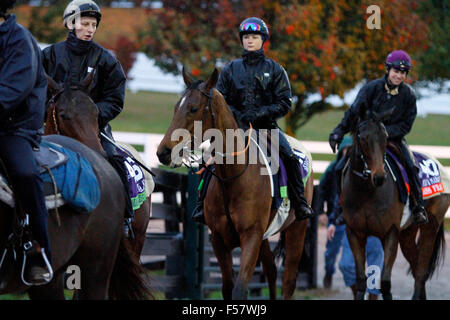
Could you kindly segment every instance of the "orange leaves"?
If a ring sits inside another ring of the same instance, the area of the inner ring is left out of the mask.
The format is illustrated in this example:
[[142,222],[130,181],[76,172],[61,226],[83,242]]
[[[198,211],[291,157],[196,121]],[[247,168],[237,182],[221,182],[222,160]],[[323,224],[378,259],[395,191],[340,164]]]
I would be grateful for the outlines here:
[[195,77],[197,77],[201,74],[201,70],[197,69],[199,68],[194,68],[193,70],[192,68],[191,74]]
[[291,24],[291,25],[286,26],[285,28],[285,32],[289,35],[290,35],[294,32],[295,28],[295,26]]

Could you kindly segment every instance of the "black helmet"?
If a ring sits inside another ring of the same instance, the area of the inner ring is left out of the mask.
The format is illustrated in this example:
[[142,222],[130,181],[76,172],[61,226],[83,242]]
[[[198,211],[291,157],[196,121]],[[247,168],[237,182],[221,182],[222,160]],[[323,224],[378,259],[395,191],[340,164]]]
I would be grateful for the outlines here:
[[68,4],[64,12],[63,17],[63,24],[67,29],[67,23],[78,17],[93,17],[97,19],[97,26],[99,25],[102,15],[99,7],[94,1],[90,0],[74,0]]
[[243,35],[251,33],[261,34],[264,42],[266,40],[269,38],[269,31],[266,24],[262,19],[256,17],[252,17],[246,19],[242,21],[239,27],[239,34],[241,42],[242,42]]
[[0,2],[0,14],[2,13],[4,14],[10,9],[13,7],[16,1],[17,0],[3,0],[1,1]]

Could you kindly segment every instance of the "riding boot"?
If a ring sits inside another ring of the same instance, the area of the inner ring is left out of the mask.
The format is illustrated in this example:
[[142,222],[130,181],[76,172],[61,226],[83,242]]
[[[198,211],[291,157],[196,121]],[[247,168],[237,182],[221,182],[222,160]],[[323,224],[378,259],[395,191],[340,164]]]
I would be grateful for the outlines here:
[[118,174],[121,180],[124,187],[125,195],[126,195],[125,200],[124,233],[127,238],[134,238],[134,234],[132,229],[131,224],[134,220],[134,213],[133,206],[131,201],[129,188],[128,175],[126,167],[123,161],[122,157],[115,155],[108,157],[108,161],[114,168]]
[[289,198],[294,209],[295,216],[298,221],[309,218],[314,217],[312,210],[304,196],[304,186],[301,177],[302,177],[300,169],[298,160],[294,153],[290,157],[285,157],[284,162],[286,168],[288,172],[288,176],[291,177],[288,181],[288,188]]
[[198,197],[197,201],[196,206],[193,211],[192,218],[195,221],[199,223],[206,224],[204,216],[204,201],[209,183],[210,180],[212,176],[212,174],[210,170],[205,170],[202,175],[201,181],[200,181],[198,189],[199,194]]
[[410,189],[411,195],[414,201],[411,201],[411,203],[415,203],[414,207],[412,207],[412,212],[414,223],[418,225],[424,224],[428,222],[428,216],[424,206],[420,181],[418,175],[419,171],[415,164],[411,154],[408,149],[406,142],[402,141],[400,145],[400,149],[406,165],[405,167],[407,172],[408,177],[410,181]]
[[415,201],[415,205],[412,209],[412,213],[414,222],[417,225],[425,224],[428,223],[428,215],[425,209],[420,184],[417,175],[413,175],[410,180],[411,192],[412,195]]
[[344,168],[347,161],[347,157],[343,156],[336,164],[334,169],[335,171],[337,188],[337,192],[338,196],[335,198],[334,209],[335,207],[334,213],[335,223],[337,226],[345,224],[345,222],[342,212],[343,214],[342,208],[340,204],[341,186],[342,173]]

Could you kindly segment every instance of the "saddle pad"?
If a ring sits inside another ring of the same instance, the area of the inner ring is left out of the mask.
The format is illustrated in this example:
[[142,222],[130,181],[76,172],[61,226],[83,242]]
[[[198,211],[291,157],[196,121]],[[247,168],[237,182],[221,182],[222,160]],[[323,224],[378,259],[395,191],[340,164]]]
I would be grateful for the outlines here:
[[[436,196],[442,193],[448,193],[450,189],[450,180],[447,172],[439,162],[439,161],[432,156],[428,154],[412,151],[416,165],[419,167],[419,180],[421,184],[422,195],[425,200]],[[387,159],[393,174],[397,182],[397,185],[399,189],[401,201],[405,204],[410,190],[408,177],[406,171],[401,163],[395,155],[389,150],[387,150]]]
[[[266,231],[262,239],[266,239],[278,232],[282,227],[286,221],[289,216],[290,208],[290,201],[287,197],[281,198],[281,192],[277,195],[276,193],[274,197],[275,208],[277,209],[277,213]],[[303,145],[300,141],[292,137],[285,135],[294,152],[299,158],[303,184],[304,183],[305,185],[312,172],[312,158],[310,153]],[[281,160],[280,162],[280,168],[277,181],[282,181],[282,183],[278,182],[279,188],[285,180],[281,175],[286,174],[286,172]],[[283,190],[278,188],[274,189]]]
[[41,173],[46,172],[47,168],[51,169],[62,165],[67,162],[68,156],[61,152],[56,149],[58,145],[44,140],[40,144],[39,149],[34,151],[34,156],[37,163],[39,167],[39,172]]
[[428,199],[437,196],[442,193],[449,193],[449,177],[446,170],[442,166],[437,159],[433,158],[431,155],[414,151],[413,153],[416,163],[419,167],[419,177],[421,184],[422,190],[422,194],[424,199]]
[[89,212],[95,209],[98,205],[100,201],[100,189],[97,178],[90,163],[78,153],[56,145],[54,147],[60,152],[68,156],[68,161],[63,165],[56,167],[51,170],[52,178],[48,172],[41,174],[41,177],[44,182],[51,182],[55,180],[57,187],[65,201],[77,211],[80,212]]
[[146,199],[146,184],[145,177],[143,171],[130,156],[130,155],[123,151],[117,148],[117,152],[122,158],[127,169],[127,173],[129,188],[129,195],[131,199],[133,210],[139,209],[142,204]]

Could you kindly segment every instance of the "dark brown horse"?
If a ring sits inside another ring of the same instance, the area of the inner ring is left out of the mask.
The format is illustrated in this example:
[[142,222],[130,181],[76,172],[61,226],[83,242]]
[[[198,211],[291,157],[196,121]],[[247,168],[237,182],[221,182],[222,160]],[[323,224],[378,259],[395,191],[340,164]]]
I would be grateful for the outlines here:
[[[370,113],[361,108],[358,126],[354,133],[354,142],[350,152],[350,160],[348,166],[343,174],[342,185],[342,202],[344,218],[346,222],[348,239],[355,259],[356,267],[357,293],[354,299],[363,299],[366,288],[365,261],[365,252],[366,240],[369,235],[377,236],[382,241],[384,249],[384,262],[381,276],[380,287],[383,299],[388,300],[392,299],[391,288],[391,274],[399,243],[406,258],[410,264],[415,281],[413,299],[426,299],[425,282],[434,272],[441,257],[445,242],[443,227],[443,219],[450,202],[450,196],[446,193],[426,201],[426,208],[430,219],[429,223],[419,227],[407,222],[402,228],[401,223],[404,205],[400,200],[398,191],[390,171],[385,167],[384,156],[387,145],[387,134],[382,122],[383,118],[388,117],[392,110],[383,114]],[[420,238],[416,244],[416,235],[420,229]]]
[[[81,287],[77,288],[74,298],[79,299],[141,299],[149,297],[150,292],[141,274],[143,268],[134,260],[134,254],[130,248],[123,234],[123,225],[125,202],[125,195],[117,192],[121,187],[121,180],[115,171],[101,155],[75,140],[64,136],[52,135],[43,138],[49,141],[54,142],[81,155],[88,160],[92,166],[97,178],[101,193],[100,201],[96,209],[88,213],[79,213],[68,205],[64,205],[58,209],[58,214],[53,210],[49,210],[48,226],[54,276],[49,284],[38,286],[26,287],[20,279],[20,271],[22,250],[16,250],[18,260],[13,259],[12,251],[8,251],[1,269],[0,280],[0,294],[27,291],[31,299],[64,299],[64,278],[69,266],[74,265],[78,267],[80,272]],[[0,201],[0,247],[4,248],[16,215],[21,219],[24,215],[21,209],[14,210]]]
[[[98,108],[94,102],[89,98],[88,89],[93,77],[91,72],[81,83],[79,87],[70,87],[65,89],[59,85],[52,79],[48,77],[49,88],[53,97],[49,104],[45,129],[45,134],[59,134],[73,138],[81,142],[92,149],[99,152],[105,156],[107,156],[100,142],[98,122]],[[150,210],[151,196],[148,192],[148,196],[145,202],[141,204],[140,208],[135,211],[135,219],[132,225],[135,237],[130,240],[130,244],[139,260],[145,240],[147,227],[150,219]],[[151,177],[147,172],[144,172],[147,183],[147,190],[149,187],[148,182]],[[130,152],[137,157],[137,153],[131,146],[127,146]]]
[[[269,177],[260,173],[261,164],[249,163],[249,153],[245,148],[243,136],[238,135],[236,144],[226,160],[232,160],[232,164],[225,160],[223,164],[214,163],[215,175],[209,184],[204,206],[205,220],[212,233],[212,244],[222,272],[222,291],[224,299],[247,299],[248,285],[259,257],[269,284],[270,299],[276,299],[276,283],[277,272],[273,254],[270,249],[268,240],[263,240],[263,236],[275,215],[275,211],[271,210],[272,204],[270,181]],[[183,139],[178,137],[171,139],[177,129],[186,129],[192,139],[194,135],[194,121],[202,121],[202,136],[208,129],[215,128],[225,137],[227,129],[237,130],[238,126],[223,96],[214,88],[218,79],[218,72],[216,68],[206,82],[195,81],[183,69],[183,76],[187,89],[180,100],[175,106],[173,120],[158,148],[157,154],[161,163],[173,166],[180,164],[172,160],[171,154]],[[302,254],[308,221],[294,221],[294,214],[291,210],[285,229],[286,257],[283,278],[283,297],[288,300],[294,292],[297,274],[298,264]],[[237,247],[241,247],[240,268],[235,282],[233,275],[232,262],[232,250]],[[306,197],[310,202],[312,198],[313,182],[311,174],[306,185]],[[244,160],[240,162],[236,159],[244,149],[245,155]],[[226,150],[226,143],[224,138],[222,150]]]

